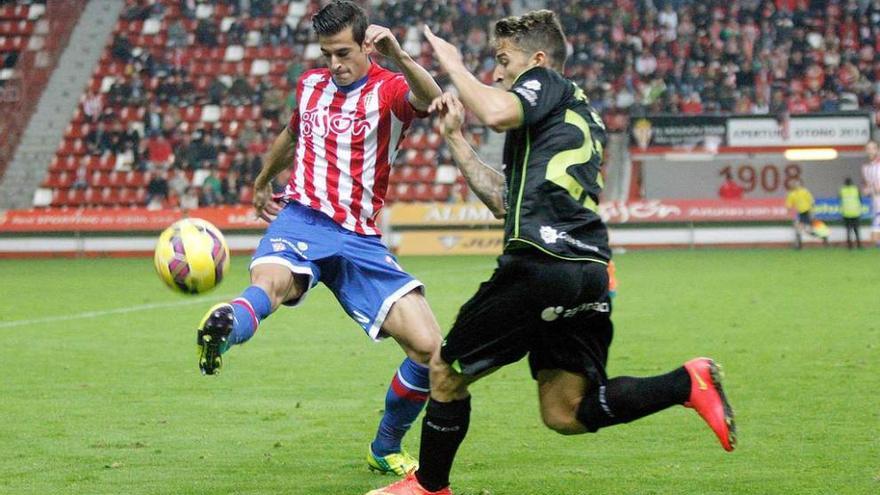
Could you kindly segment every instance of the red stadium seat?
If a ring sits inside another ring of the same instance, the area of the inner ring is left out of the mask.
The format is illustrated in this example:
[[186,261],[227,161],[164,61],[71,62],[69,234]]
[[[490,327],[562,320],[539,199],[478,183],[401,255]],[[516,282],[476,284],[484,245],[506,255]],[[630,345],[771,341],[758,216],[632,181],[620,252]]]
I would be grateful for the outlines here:
[[432,192],[432,200],[439,202],[447,202],[451,196],[452,186],[448,184],[434,184]]

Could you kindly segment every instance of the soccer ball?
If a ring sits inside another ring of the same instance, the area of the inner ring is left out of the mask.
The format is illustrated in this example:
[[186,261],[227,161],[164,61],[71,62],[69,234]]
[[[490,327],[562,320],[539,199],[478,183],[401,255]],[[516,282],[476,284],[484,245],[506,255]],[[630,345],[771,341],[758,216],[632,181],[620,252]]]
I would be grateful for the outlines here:
[[191,218],[177,221],[160,234],[155,250],[154,262],[157,272],[164,283],[174,290],[189,294],[197,294],[210,291],[220,283],[229,266],[229,251],[222,233],[211,223],[201,219]]

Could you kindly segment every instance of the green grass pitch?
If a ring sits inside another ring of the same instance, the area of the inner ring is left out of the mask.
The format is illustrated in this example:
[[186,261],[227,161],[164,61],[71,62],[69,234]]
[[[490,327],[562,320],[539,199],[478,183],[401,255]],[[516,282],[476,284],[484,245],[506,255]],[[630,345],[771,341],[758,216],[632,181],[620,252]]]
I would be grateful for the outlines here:
[[[236,257],[227,281],[214,293],[196,298],[174,295],[160,284],[148,259],[0,260],[0,494],[345,494],[358,495],[393,480],[368,473],[363,458],[378,421],[387,384],[403,355],[393,342],[372,344],[338,307],[330,292],[320,286],[299,309],[283,309],[265,322],[252,342],[230,352],[221,376],[201,377],[196,366],[194,326],[211,302],[237,294],[246,284],[246,258]],[[696,355],[711,355],[725,366],[727,391],[738,414],[740,449],[727,455],[695,412],[679,407],[637,422],[584,436],[562,437],[541,426],[535,388],[522,361],[475,385],[471,430],[453,470],[453,487],[458,495],[743,494],[876,494],[880,492],[880,256],[876,250],[811,249],[801,252],[781,250],[631,252],[617,257],[620,291],[615,303],[616,334],[608,367],[611,375],[648,375],[667,370]],[[490,257],[404,258],[400,262],[428,285],[428,296],[443,328],[449,328],[457,310],[495,266]],[[418,452],[418,422],[404,443],[410,451]]]

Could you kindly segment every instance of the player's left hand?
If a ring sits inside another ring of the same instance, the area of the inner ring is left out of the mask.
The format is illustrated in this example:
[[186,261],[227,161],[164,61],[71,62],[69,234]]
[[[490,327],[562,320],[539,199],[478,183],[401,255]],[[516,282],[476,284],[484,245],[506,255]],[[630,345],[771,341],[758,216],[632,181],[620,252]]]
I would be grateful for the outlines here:
[[461,52],[453,45],[435,35],[426,24],[423,29],[424,34],[427,40],[434,50],[434,54],[436,59],[445,71],[449,72],[452,67],[459,65],[463,65],[463,58]]
[[444,135],[449,136],[459,132],[464,122],[465,114],[465,110],[463,105],[457,97],[451,93],[447,92],[434,99],[428,109],[429,113],[437,112],[440,116],[442,120],[443,130]]
[[405,54],[398,41],[389,28],[373,24],[368,27],[365,34],[365,38],[364,42],[368,47],[372,47],[375,51],[386,57],[397,60],[404,56]]

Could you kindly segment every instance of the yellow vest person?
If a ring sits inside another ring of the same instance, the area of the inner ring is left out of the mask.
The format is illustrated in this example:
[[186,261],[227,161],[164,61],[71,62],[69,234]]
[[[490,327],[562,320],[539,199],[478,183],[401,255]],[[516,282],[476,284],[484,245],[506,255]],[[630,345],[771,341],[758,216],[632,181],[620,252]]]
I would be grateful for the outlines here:
[[841,214],[843,218],[858,218],[861,216],[862,208],[860,193],[858,187],[849,180],[850,184],[842,186],[839,193],[840,201]]
[[846,230],[847,245],[849,249],[853,249],[853,237],[855,240],[855,245],[859,248],[861,248],[859,225],[862,209],[860,193],[858,187],[854,185],[851,178],[846,178],[844,184],[839,193],[841,214],[843,219]]

